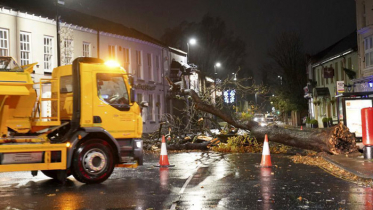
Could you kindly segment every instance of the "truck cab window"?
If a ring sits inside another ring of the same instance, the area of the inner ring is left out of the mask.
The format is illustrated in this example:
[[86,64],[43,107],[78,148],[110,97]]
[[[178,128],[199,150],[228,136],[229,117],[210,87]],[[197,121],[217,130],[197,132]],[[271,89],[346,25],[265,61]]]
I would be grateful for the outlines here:
[[126,86],[123,77],[123,75],[117,74],[110,74],[98,73],[97,76],[97,90],[99,99],[104,102],[120,110],[125,110],[129,108],[129,98]]
[[73,91],[72,80],[72,76],[70,75],[66,76],[61,76],[60,79],[60,93],[71,93]]

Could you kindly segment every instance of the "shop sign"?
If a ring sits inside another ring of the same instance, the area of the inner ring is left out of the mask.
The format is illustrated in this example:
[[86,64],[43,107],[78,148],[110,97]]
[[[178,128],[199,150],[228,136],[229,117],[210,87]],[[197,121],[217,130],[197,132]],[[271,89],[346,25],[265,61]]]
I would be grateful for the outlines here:
[[344,81],[338,81],[336,82],[337,88],[337,93],[343,93],[344,91]]

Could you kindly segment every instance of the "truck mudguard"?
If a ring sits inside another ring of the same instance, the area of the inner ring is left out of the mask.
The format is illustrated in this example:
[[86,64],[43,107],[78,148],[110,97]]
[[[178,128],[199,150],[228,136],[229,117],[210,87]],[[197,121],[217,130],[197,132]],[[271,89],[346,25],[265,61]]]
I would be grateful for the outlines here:
[[115,138],[112,137],[112,135],[102,128],[100,127],[82,127],[81,129],[74,133],[69,141],[71,144],[71,146],[67,153],[67,167],[68,169],[71,165],[71,163],[73,156],[74,152],[79,141],[79,137],[78,136],[80,135],[82,139],[86,136],[91,133],[101,133],[108,137],[107,138],[106,140],[108,140],[113,144],[111,145],[115,145],[115,148],[112,149],[116,150],[116,151],[119,158],[116,162],[118,162],[120,159],[120,146]]

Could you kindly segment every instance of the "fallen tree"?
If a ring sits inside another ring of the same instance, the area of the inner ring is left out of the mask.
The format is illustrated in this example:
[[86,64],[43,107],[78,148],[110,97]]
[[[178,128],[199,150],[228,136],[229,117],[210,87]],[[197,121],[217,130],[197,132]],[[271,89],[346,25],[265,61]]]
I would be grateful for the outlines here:
[[183,96],[190,96],[193,101],[194,109],[213,114],[234,127],[250,131],[250,135],[259,140],[264,139],[265,134],[267,134],[270,142],[271,141],[299,148],[311,150],[319,152],[326,152],[332,154],[345,154],[353,152],[357,150],[356,144],[356,140],[353,134],[350,133],[348,128],[342,124],[337,125],[333,127],[324,129],[301,130],[295,129],[286,129],[281,127],[273,126],[262,127],[257,122],[251,121],[244,123],[238,121],[232,118],[232,116],[203,101],[193,89],[184,89],[168,80],[171,86],[171,89],[178,88],[178,92]]

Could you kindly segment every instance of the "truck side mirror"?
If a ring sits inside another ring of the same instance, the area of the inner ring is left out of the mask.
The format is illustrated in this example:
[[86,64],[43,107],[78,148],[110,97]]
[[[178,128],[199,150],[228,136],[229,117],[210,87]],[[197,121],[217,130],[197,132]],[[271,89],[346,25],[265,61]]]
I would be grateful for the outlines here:
[[133,76],[129,75],[128,78],[129,84],[132,86],[134,86],[134,80]]
[[140,103],[140,107],[145,108],[143,107],[148,107],[148,102],[147,101],[143,101]]
[[135,103],[136,101],[136,92],[134,88],[131,88],[130,91],[130,97],[131,103]]

